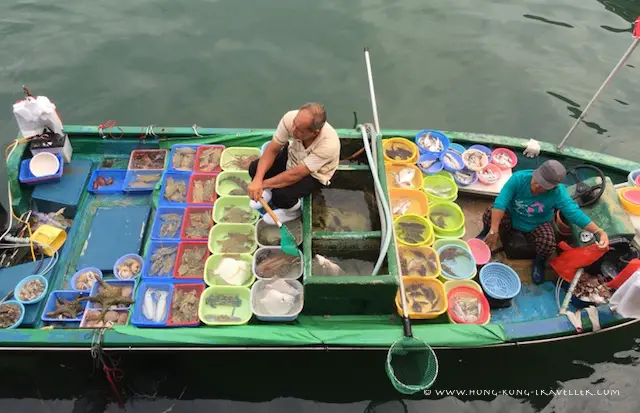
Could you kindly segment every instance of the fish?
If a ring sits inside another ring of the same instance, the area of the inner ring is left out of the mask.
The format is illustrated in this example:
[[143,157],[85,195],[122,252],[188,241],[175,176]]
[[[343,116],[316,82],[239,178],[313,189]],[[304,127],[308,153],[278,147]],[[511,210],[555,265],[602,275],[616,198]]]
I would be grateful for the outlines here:
[[463,160],[467,168],[474,171],[478,171],[486,167],[488,163],[488,159],[487,154],[479,150],[475,149],[469,149],[463,153]]
[[445,162],[450,168],[455,169],[457,170],[462,169],[463,165],[462,166],[459,162],[453,155],[449,153],[445,153],[443,157],[443,162]]
[[420,162],[419,165],[422,169],[427,170],[437,162],[439,161],[436,158],[435,160],[431,160],[425,161]]
[[446,197],[450,196],[453,189],[450,187],[437,186],[434,186],[430,187],[426,187],[424,188],[426,192],[428,192],[433,195],[439,197]]
[[484,170],[480,172],[480,173],[484,180],[488,181],[490,183],[495,183],[498,179],[498,177],[492,170],[488,169],[484,169]]
[[508,167],[508,168],[512,167],[512,157],[505,153],[499,153],[493,156],[493,158],[494,162],[499,165],[504,167]]
[[327,271],[327,275],[337,276],[344,274],[344,270],[340,266],[329,259],[319,254],[315,254],[315,258],[319,265]]
[[390,148],[385,151],[385,154],[390,158],[396,160],[407,160],[413,155],[411,151],[397,143],[393,143]]
[[444,148],[442,141],[439,138],[432,135],[430,131],[427,133],[422,135],[418,140],[418,144],[425,149],[429,150],[431,152],[441,152]]
[[463,171],[458,171],[454,173],[455,178],[461,183],[467,185],[472,183],[474,178],[473,172],[471,171],[461,170]]
[[393,172],[394,181],[397,186],[404,188],[413,188],[412,182],[415,176],[415,170],[411,168],[402,168],[398,173]]
[[400,215],[405,214],[410,207],[412,202],[408,199],[404,198],[398,200],[395,204],[393,208],[393,214],[397,214]]

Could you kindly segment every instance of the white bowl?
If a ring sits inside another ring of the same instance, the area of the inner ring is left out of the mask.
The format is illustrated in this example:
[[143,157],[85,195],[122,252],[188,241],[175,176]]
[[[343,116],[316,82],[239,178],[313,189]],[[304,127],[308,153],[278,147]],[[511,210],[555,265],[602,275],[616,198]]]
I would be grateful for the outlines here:
[[37,154],[33,157],[29,163],[29,168],[31,173],[36,177],[42,177],[56,174],[60,166],[60,163],[58,159],[54,154],[47,152],[42,152]]

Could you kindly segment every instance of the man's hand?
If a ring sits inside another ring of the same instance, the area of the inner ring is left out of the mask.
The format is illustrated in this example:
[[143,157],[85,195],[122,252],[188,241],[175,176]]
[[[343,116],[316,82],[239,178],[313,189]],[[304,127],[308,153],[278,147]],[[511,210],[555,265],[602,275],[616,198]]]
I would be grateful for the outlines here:
[[609,240],[608,235],[602,230],[598,232],[599,234],[599,241],[597,241],[597,245],[598,245],[600,249],[607,249],[609,246]]
[[257,202],[262,196],[263,191],[264,189],[262,180],[258,180],[254,178],[248,185],[247,188],[247,192],[249,197],[253,200]]
[[498,232],[494,232],[496,233],[489,233],[484,239],[484,241],[487,245],[492,252],[497,246],[497,243],[499,239],[499,235]]

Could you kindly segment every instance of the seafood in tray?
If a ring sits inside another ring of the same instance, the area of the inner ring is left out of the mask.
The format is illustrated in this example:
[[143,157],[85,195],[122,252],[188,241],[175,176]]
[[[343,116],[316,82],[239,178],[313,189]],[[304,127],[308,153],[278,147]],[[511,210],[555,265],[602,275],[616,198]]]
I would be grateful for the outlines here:
[[598,305],[609,302],[612,295],[611,289],[606,284],[608,280],[603,275],[593,276],[585,274],[579,279],[574,291],[573,295],[583,301],[592,303]]
[[285,254],[280,248],[261,248],[254,256],[255,263],[254,267],[256,276],[262,279],[273,279],[277,278],[290,279],[297,279],[301,274],[301,260],[300,256],[294,256]]
[[89,291],[93,285],[99,277],[99,275],[96,271],[88,270],[83,272],[77,276],[72,287],[76,290],[81,291]]
[[201,146],[198,150],[197,157],[196,172],[211,172],[218,171],[220,166],[220,161],[221,157],[224,147],[220,146]]
[[169,306],[170,291],[150,287],[145,290],[143,301],[142,314],[147,320],[156,323],[162,323],[167,317]]
[[185,227],[183,230],[183,239],[207,239],[211,228],[214,225],[212,215],[212,208],[198,209],[193,209],[187,208],[185,223]]
[[[220,257],[222,257],[214,268],[208,267],[207,270],[209,279],[217,277],[225,284],[238,286],[243,285],[249,281],[251,277],[251,267],[250,263],[242,258],[244,256],[237,254],[227,254]],[[211,281],[207,280],[207,283],[211,284]],[[217,257],[213,257],[209,259],[214,259]]]
[[[246,230],[244,229],[245,224],[219,224],[215,226],[209,239],[210,250],[216,253],[251,253],[255,247],[254,228],[252,225],[246,224]],[[230,228],[227,226],[235,226],[233,225],[243,226],[243,229]]]
[[480,178],[482,178],[482,181],[488,184],[493,184],[497,182],[501,177],[501,174],[497,172],[498,171],[491,168],[486,168],[479,172],[478,173]]
[[152,189],[161,178],[161,173],[137,172],[132,172],[128,173],[127,183],[127,187],[131,190],[135,190]]
[[171,167],[176,170],[183,171],[192,171],[194,167],[194,163],[196,154],[196,150],[194,147],[186,146],[175,148],[172,156],[171,163]]
[[463,170],[455,172],[454,176],[457,182],[463,185],[469,185],[473,183],[476,178],[475,172],[468,170],[463,169]]
[[442,155],[441,159],[444,164],[451,169],[455,170],[459,170],[463,168],[465,166],[455,157],[457,156],[453,154],[448,151],[443,155]]
[[399,249],[400,261],[403,276],[436,277],[439,273],[439,263],[437,253],[429,248],[412,248],[402,247]]
[[437,136],[431,132],[427,132],[419,136],[417,142],[419,146],[431,152],[440,152],[444,150],[444,145],[441,139]]
[[171,303],[171,309],[168,324],[177,325],[186,325],[199,323],[198,310],[200,297],[204,288],[201,284],[191,286],[187,285],[181,285],[175,286]]
[[395,200],[392,206],[392,211],[394,215],[402,215],[406,213],[408,213],[407,212],[411,206],[411,200],[407,198],[402,198]]
[[213,325],[226,324],[241,324],[245,323],[251,318],[250,303],[249,304],[250,293],[249,288],[243,287],[219,286],[221,287],[210,287],[206,289],[201,298],[198,313],[200,318],[204,323]]
[[111,281],[108,283],[101,279],[103,278],[98,278],[98,284],[97,288],[95,287],[91,295],[80,300],[90,301],[90,308],[93,309],[101,308],[105,309],[123,309],[128,308],[135,302],[132,298],[133,292],[134,282],[130,281]]
[[171,246],[164,246],[156,249],[152,254],[150,258],[150,266],[146,272],[148,277],[169,277],[173,272],[177,254],[177,247]]
[[464,152],[462,156],[465,166],[470,170],[478,172],[485,168],[489,163],[489,159],[486,153],[480,150],[476,149],[469,149]]
[[[259,220],[256,226],[257,241],[262,246],[279,246],[281,241],[281,234],[278,226],[266,224],[263,220]],[[300,217],[298,219],[284,223],[283,225],[288,228],[291,233],[294,237],[296,242],[298,245],[302,243],[302,236],[303,232],[302,227],[302,221]]]
[[202,278],[204,275],[204,268],[206,260],[209,255],[206,243],[182,243],[179,248],[178,255],[178,262],[175,274],[176,277],[196,278]]
[[16,302],[6,302],[0,305],[0,328],[6,328],[10,327],[14,325],[19,321],[22,316],[22,307]]
[[22,287],[17,293],[17,297],[22,301],[31,301],[36,299],[42,295],[45,291],[46,286],[42,280],[38,279],[33,279],[26,282]]
[[511,156],[509,154],[502,152],[503,153],[498,153],[494,154],[492,158],[494,163],[500,166],[505,169],[514,167],[513,166],[513,160]]
[[419,283],[405,283],[405,291],[408,309],[412,312],[425,314],[439,312],[443,312],[445,304],[444,300],[433,286]]
[[68,299],[60,295],[54,296],[55,303],[53,309],[45,313],[46,318],[51,319],[58,319],[62,320],[66,319],[71,320],[79,320],[83,313],[85,308],[83,301],[86,301],[86,294],[79,293],[74,295],[74,299]]
[[131,279],[136,277],[140,274],[142,267],[142,263],[139,257],[138,258],[132,257],[128,257],[123,262],[118,265],[116,265],[115,274],[117,274],[117,277],[121,279]]
[[191,179],[190,183],[189,198],[188,202],[198,204],[213,204],[216,196],[215,188],[216,180],[216,175],[204,175],[194,174]]
[[401,241],[408,244],[420,244],[426,242],[428,239],[428,233],[429,227],[425,224],[416,220],[403,219],[395,222],[396,237]]
[[173,177],[168,177],[165,182],[164,191],[162,195],[165,200],[169,202],[178,203],[185,203],[187,198],[187,194],[188,188],[187,189],[188,182],[184,179],[177,179]]
[[251,163],[256,160],[259,159],[259,155],[235,155],[230,157],[223,166],[224,169],[229,170],[248,170]]
[[405,167],[396,172],[391,172],[393,179],[393,183],[396,187],[409,189],[414,187],[413,181],[416,174],[415,169],[409,167]]
[[92,328],[110,328],[115,325],[126,325],[129,316],[128,311],[109,310],[102,314],[102,310],[87,310],[82,323],[81,327]]
[[160,228],[158,234],[160,238],[178,238],[180,231],[182,225],[183,215],[175,213],[165,213],[159,215]]
[[392,142],[385,150],[386,157],[392,160],[397,161],[404,161],[409,159],[414,156],[413,151],[404,144],[396,142]]
[[136,150],[132,152],[130,159],[129,169],[144,170],[157,170],[164,169],[165,162],[167,154],[167,150]]

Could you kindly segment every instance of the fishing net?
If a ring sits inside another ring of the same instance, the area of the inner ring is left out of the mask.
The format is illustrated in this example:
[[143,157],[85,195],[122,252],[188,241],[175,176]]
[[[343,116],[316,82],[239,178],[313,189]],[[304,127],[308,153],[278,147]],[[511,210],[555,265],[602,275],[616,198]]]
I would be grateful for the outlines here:
[[435,381],[438,373],[438,363],[435,353],[427,343],[414,337],[404,337],[393,343],[388,353],[385,367],[388,376],[394,387],[400,392],[404,394],[413,394],[422,391],[431,387]]

